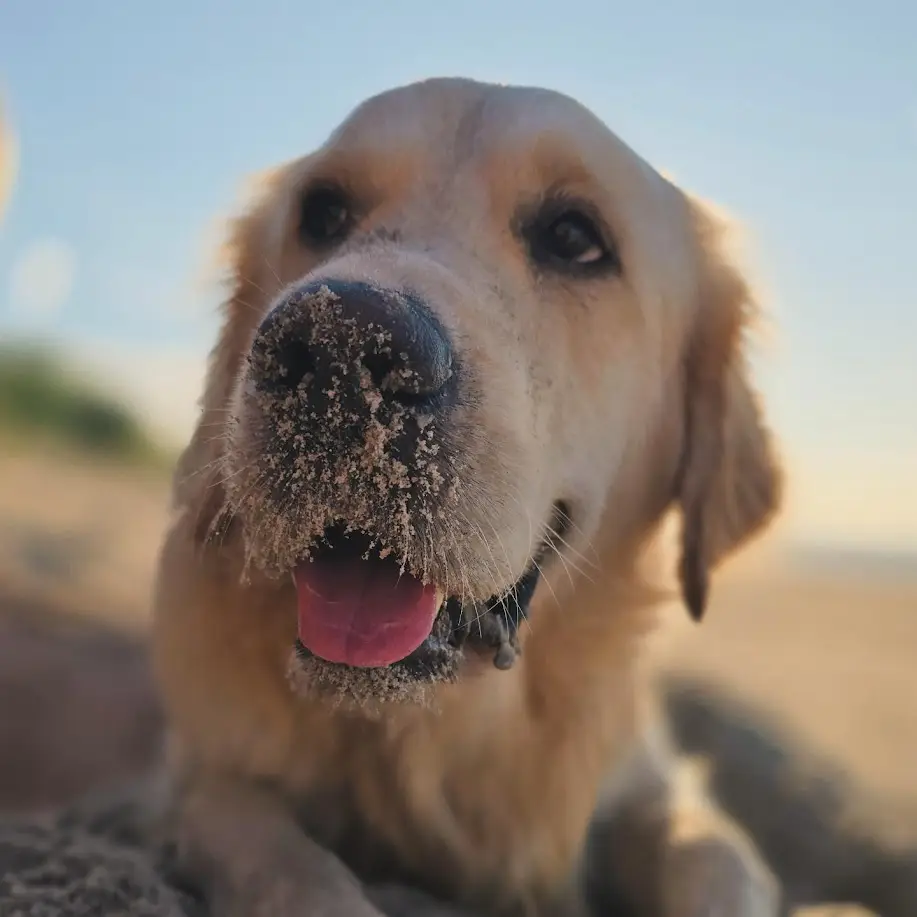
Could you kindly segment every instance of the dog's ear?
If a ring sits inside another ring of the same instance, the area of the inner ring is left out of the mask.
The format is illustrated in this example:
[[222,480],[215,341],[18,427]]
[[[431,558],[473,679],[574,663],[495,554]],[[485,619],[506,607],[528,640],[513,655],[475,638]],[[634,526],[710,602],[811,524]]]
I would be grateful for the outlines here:
[[697,317],[686,360],[686,434],[684,455],[677,495],[682,515],[682,551],[679,574],[684,601],[693,619],[700,620],[706,608],[709,574],[716,564],[767,526],[779,506],[782,489],[782,470],[763,417],[761,405],[750,384],[744,342],[747,329],[756,311],[751,287],[726,250],[728,226],[712,209],[696,200],[689,200],[700,264]]
[[179,460],[174,477],[173,500],[175,505],[192,515],[195,541],[203,543],[232,520],[223,517],[226,496],[224,482],[226,471],[223,460],[233,392],[254,329],[267,308],[268,289],[276,285],[276,269],[271,262],[277,247],[277,193],[284,176],[284,167],[255,177],[251,184],[251,199],[241,214],[230,221],[225,241],[219,253],[220,266],[224,274],[227,293],[221,307],[222,323],[217,341],[209,356],[205,386],[200,402],[200,417],[191,439]]

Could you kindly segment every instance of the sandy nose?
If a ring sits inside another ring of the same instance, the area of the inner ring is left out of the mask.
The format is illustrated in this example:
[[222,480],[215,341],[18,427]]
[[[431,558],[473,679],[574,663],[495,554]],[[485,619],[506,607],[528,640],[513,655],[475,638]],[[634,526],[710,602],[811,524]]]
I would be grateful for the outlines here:
[[441,399],[453,380],[453,352],[447,334],[431,310],[415,296],[363,282],[326,280],[309,283],[295,290],[268,315],[257,334],[253,347],[255,382],[261,388],[272,391],[295,390],[306,380],[314,380],[318,389],[325,392],[331,384],[377,394],[379,398],[417,408]]

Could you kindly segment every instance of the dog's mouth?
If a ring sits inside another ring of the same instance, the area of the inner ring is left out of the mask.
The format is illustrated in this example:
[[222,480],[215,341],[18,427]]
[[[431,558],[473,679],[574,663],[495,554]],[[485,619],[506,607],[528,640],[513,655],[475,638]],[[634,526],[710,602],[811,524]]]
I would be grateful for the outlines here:
[[404,658],[417,649],[432,631],[435,619],[444,601],[444,596],[434,585],[426,584],[402,568],[391,556],[383,558],[370,553],[368,537],[358,534],[341,535],[337,532],[328,532],[322,550],[316,551],[314,557],[299,564],[293,573],[298,602],[298,635],[300,642],[314,654],[328,662],[363,668],[388,666]]
[[366,670],[393,667],[414,678],[435,678],[449,667],[469,640],[481,648],[493,648],[495,666],[509,669],[518,654],[517,630],[526,617],[545,562],[568,520],[566,505],[558,501],[549,535],[540,545],[523,574],[506,591],[483,602],[465,602],[410,574],[392,556],[380,556],[368,534],[329,528],[319,547],[292,572],[297,594],[298,636],[296,650],[301,658],[314,657],[332,666]]

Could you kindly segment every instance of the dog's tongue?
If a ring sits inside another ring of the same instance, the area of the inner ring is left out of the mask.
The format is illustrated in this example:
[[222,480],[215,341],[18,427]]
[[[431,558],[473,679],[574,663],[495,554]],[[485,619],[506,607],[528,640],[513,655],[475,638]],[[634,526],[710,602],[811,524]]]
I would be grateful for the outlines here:
[[327,661],[360,667],[379,667],[389,665],[406,657],[422,643],[430,633],[438,610],[439,598],[434,587],[425,585],[409,574],[400,572],[397,563],[375,559],[336,558],[332,555],[299,565],[294,573],[298,599],[298,633],[300,641],[315,655]]

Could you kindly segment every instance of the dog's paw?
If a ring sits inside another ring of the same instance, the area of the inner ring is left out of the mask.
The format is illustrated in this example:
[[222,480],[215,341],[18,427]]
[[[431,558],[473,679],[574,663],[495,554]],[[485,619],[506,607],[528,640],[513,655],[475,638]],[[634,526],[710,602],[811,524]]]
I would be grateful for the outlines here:
[[395,884],[382,884],[367,886],[364,892],[374,906],[387,917],[474,917],[472,912],[439,900],[419,890],[406,886]]
[[824,905],[804,907],[793,911],[791,917],[880,917],[876,913],[856,905],[839,905]]
[[674,846],[667,851],[663,877],[663,917],[778,917],[781,913],[781,896],[778,883],[754,851],[723,837],[709,836]]

